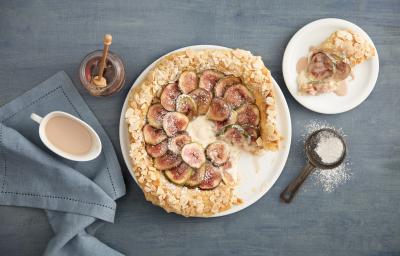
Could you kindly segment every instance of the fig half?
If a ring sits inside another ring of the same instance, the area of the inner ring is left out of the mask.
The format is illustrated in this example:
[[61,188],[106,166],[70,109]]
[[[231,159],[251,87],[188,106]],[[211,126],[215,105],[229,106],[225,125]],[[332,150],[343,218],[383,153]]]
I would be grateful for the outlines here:
[[161,142],[167,138],[167,136],[165,132],[161,129],[157,129],[148,124],[143,127],[143,132],[144,140],[147,144],[154,145],[161,143]]
[[214,93],[216,97],[223,97],[223,96],[225,93],[226,89],[233,85],[242,83],[241,82],[241,79],[234,76],[229,76],[223,78],[218,81],[214,88]]
[[172,182],[178,185],[182,185],[192,176],[193,170],[190,166],[185,163],[181,163],[180,165],[171,169],[165,171],[165,176]]
[[247,145],[249,144],[251,139],[249,135],[241,126],[235,124],[233,125],[227,125],[219,135],[221,138],[230,143],[234,145]]
[[150,106],[147,113],[147,120],[150,125],[156,128],[162,128],[162,121],[164,116],[168,111],[159,103],[157,103]]
[[164,116],[163,121],[163,128],[165,132],[168,137],[172,137],[176,135],[179,132],[186,130],[187,127],[189,122],[189,118],[185,115],[181,113],[177,112],[169,112]]
[[231,111],[230,115],[228,119],[224,121],[214,122],[216,123],[216,127],[217,131],[220,131],[225,127],[229,125],[235,124],[237,121],[237,112],[235,110],[231,110]]
[[171,111],[175,111],[176,107],[176,100],[181,93],[176,83],[172,83],[167,85],[166,85],[163,90],[160,97],[160,102],[161,104],[166,110]]
[[213,98],[210,105],[209,109],[207,113],[207,118],[214,121],[224,121],[228,119],[230,115],[231,111],[230,107],[228,105],[223,99],[219,98]]
[[225,75],[220,72],[213,70],[206,70],[201,73],[199,83],[199,88],[202,88],[210,92],[212,91],[218,80],[222,78]]
[[199,168],[194,170],[192,174],[188,180],[186,181],[185,185],[189,186],[190,187],[195,187],[199,185],[203,179],[205,172],[205,166],[204,164]]
[[164,141],[158,144],[154,145],[146,145],[146,152],[151,156],[155,158],[155,157],[159,157],[163,155],[167,152],[168,148],[168,142],[169,141],[165,140]]
[[308,72],[317,80],[323,80],[328,78],[332,76],[333,74],[334,68],[334,64],[332,60],[330,59],[328,55],[322,52],[317,52],[312,55],[310,60],[310,64],[308,66]]
[[166,151],[168,152],[160,157],[154,158],[154,166],[159,170],[165,170],[173,168],[179,165],[182,161],[181,157],[178,155],[170,151]]
[[337,81],[341,81],[345,79],[349,76],[351,72],[351,68],[350,65],[343,61],[340,61],[336,63],[336,68],[334,76],[334,79]]
[[177,98],[176,105],[176,111],[182,113],[188,117],[189,119],[193,119],[193,117],[197,115],[197,105],[195,101],[194,101],[192,97],[186,94],[182,94]]
[[178,85],[179,88],[182,93],[187,94],[197,88],[198,82],[196,73],[192,71],[185,71],[180,75]]
[[214,189],[215,188],[221,183],[222,179],[221,171],[220,167],[216,167],[211,164],[212,163],[207,162],[203,165],[205,165],[205,173],[203,179],[200,184],[199,187],[200,188],[206,190]]
[[204,150],[200,144],[196,143],[190,143],[185,145],[184,145],[181,151],[181,156],[184,162],[185,162],[190,166],[194,168],[199,168],[203,165],[205,161],[205,157]]
[[212,95],[211,92],[201,88],[197,88],[189,94],[193,99],[195,102],[197,107],[197,111],[199,115],[203,115],[207,113],[208,110],[212,99]]
[[181,133],[183,134],[178,134],[174,137],[170,138],[168,141],[168,149],[177,154],[180,154],[183,147],[185,145],[191,142],[191,137],[186,133]]
[[221,166],[227,162],[229,158],[230,152],[227,144],[221,141],[217,141],[207,146],[206,153],[207,158],[215,165],[217,166]]
[[241,84],[237,84],[229,87],[225,92],[223,97],[226,103],[232,107],[234,109],[235,109],[243,104],[247,102],[250,103],[255,103],[255,98],[254,96],[247,87]]
[[246,125],[250,126],[257,127],[260,121],[260,112],[258,108],[255,104],[248,104],[248,103],[243,105],[235,111],[237,111],[237,124],[242,125],[240,126]]

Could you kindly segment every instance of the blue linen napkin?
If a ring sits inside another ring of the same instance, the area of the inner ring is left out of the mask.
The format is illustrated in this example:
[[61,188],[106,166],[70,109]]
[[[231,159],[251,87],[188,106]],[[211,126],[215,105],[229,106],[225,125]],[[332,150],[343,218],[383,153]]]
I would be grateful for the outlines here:
[[[102,255],[113,256],[122,254],[102,243],[93,236],[97,226],[104,221],[113,222],[116,209],[115,200],[125,194],[125,187],[119,164],[114,150],[108,137],[96,118],[77,91],[69,78],[64,72],[60,72],[21,96],[0,108],[0,205],[22,206],[40,208],[45,209],[50,224],[55,234],[48,244],[43,255]],[[47,149],[41,141],[38,132],[38,124],[31,120],[29,115],[33,112],[42,116],[56,110],[65,111],[87,122],[98,133],[103,145],[102,153],[94,160],[86,162],[76,162],[61,158]]]

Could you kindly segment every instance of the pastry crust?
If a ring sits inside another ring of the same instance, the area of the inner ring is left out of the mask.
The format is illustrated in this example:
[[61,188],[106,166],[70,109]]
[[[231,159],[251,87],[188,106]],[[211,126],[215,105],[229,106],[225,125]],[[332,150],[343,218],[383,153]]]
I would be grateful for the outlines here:
[[228,75],[233,75],[240,78],[253,92],[256,97],[256,103],[260,110],[261,121],[260,125],[261,136],[256,143],[263,149],[272,150],[278,150],[281,138],[276,127],[275,95],[269,70],[265,67],[260,57],[253,56],[249,51],[226,49],[222,50],[186,50],[171,54],[162,59],[148,74],[144,82],[135,88],[129,95],[129,107],[124,115],[129,126],[130,140],[130,155],[135,176],[148,201],[163,208],[168,212],[174,212],[186,216],[199,216],[206,217],[227,210],[236,204],[240,204],[242,200],[234,195],[234,187],[221,183],[217,188],[210,190],[191,189],[183,186],[178,186],[168,181],[162,173],[154,167],[153,160],[146,152],[142,129],[146,122],[147,111],[154,97],[160,95],[163,87],[169,83],[177,81],[183,71],[190,71],[201,72],[208,69],[213,69]]
[[351,30],[338,30],[330,35],[321,45],[317,48],[325,52],[341,56],[348,60],[351,67],[361,63],[374,56],[375,54],[375,48],[365,39]]

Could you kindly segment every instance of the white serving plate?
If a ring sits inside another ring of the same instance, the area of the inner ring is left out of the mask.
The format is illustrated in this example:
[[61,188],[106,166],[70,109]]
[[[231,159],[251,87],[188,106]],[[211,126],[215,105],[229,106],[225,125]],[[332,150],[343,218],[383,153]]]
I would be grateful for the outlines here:
[[371,59],[363,63],[356,66],[353,70],[355,79],[348,82],[348,93],[344,96],[338,96],[333,93],[329,93],[316,96],[310,96],[300,95],[298,91],[296,66],[297,62],[300,58],[308,55],[309,47],[318,45],[326,39],[332,33],[341,29],[350,29],[369,41],[373,45],[372,41],[365,31],[353,23],[340,19],[329,18],[317,20],[308,24],[299,30],[291,39],[286,48],[283,59],[282,67],[284,79],[287,87],[294,98],[303,106],[313,111],[326,114],[335,114],[345,112],[354,108],[363,102],[369,95],[372,91],[377,81],[379,70],[379,59],[377,54]]
[[[234,206],[228,210],[212,216],[213,217],[222,216],[234,213],[244,209],[254,203],[264,195],[272,186],[275,183],[282,171],[287,159],[291,142],[291,121],[288,106],[283,94],[275,80],[273,80],[276,94],[277,114],[277,126],[279,130],[284,138],[279,152],[267,152],[259,156],[254,156],[250,154],[243,153],[238,163],[238,169],[241,170],[238,177],[240,181],[235,191],[236,195],[245,201],[240,205]],[[128,127],[124,117],[128,104],[128,95],[121,112],[119,132],[121,149],[126,164],[132,176],[137,184],[132,167],[131,160],[129,154],[129,140]],[[142,83],[149,71],[154,68],[157,62],[164,57],[174,52],[189,49],[197,50],[212,49],[226,49],[226,47],[211,45],[196,45],[175,50],[161,57],[146,68],[137,78],[128,94],[131,92],[134,87]]]

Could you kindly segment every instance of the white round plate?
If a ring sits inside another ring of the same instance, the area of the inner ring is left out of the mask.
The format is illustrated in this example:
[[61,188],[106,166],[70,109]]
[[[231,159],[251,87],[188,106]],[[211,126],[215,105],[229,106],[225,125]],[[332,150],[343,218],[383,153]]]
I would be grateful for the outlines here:
[[348,82],[348,94],[344,96],[338,96],[333,93],[329,93],[316,96],[310,96],[300,95],[298,92],[296,65],[300,58],[308,55],[309,47],[318,45],[326,39],[332,33],[341,29],[350,29],[369,41],[373,45],[372,41],[365,31],[353,23],[339,19],[328,18],[317,20],[308,24],[299,30],[291,39],[286,48],[283,59],[282,67],[285,83],[293,97],[303,106],[313,111],[326,114],[335,114],[345,112],[354,108],[363,102],[369,95],[373,89],[376,83],[379,71],[379,63],[378,54],[371,59],[363,63],[356,66],[353,70],[355,79]]
[[[245,201],[240,205],[234,206],[228,210],[212,216],[213,217],[228,215],[239,211],[249,206],[254,203],[264,195],[272,186],[278,178],[282,171],[287,159],[290,147],[291,139],[291,122],[289,110],[284,96],[277,83],[273,80],[276,94],[277,114],[277,126],[284,139],[278,152],[267,152],[257,157],[250,154],[242,153],[238,165],[239,172],[238,177],[240,181],[235,191],[236,195]],[[163,56],[154,62],[141,73],[134,83],[124,103],[121,114],[119,132],[121,149],[126,164],[133,178],[137,183],[131,164],[131,160],[129,154],[129,139],[128,128],[124,117],[128,104],[128,98],[129,94],[135,86],[140,85],[150,70],[155,67],[156,63],[165,56],[177,51],[188,49],[198,50],[211,49],[226,49],[228,48],[212,45],[196,45],[178,49]]]

